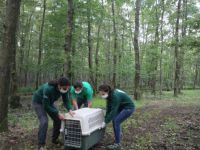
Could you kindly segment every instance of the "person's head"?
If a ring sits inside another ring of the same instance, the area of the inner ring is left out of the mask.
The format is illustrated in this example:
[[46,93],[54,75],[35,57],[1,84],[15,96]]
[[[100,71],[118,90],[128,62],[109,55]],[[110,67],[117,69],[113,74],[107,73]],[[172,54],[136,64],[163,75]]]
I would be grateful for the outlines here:
[[71,85],[69,80],[67,78],[63,77],[61,77],[58,81],[58,88],[61,93],[65,93],[69,90]]
[[76,83],[74,85],[75,93],[78,94],[82,92],[83,86],[82,82],[80,81],[76,81]]
[[67,92],[70,88],[71,84],[69,80],[65,77],[62,77],[57,80],[53,80],[48,83],[50,85],[57,87],[61,94],[62,92],[63,94]]
[[112,90],[110,86],[106,84],[102,84],[101,86],[100,84],[98,91],[99,89],[99,93],[101,97],[105,99],[108,98],[108,97]]

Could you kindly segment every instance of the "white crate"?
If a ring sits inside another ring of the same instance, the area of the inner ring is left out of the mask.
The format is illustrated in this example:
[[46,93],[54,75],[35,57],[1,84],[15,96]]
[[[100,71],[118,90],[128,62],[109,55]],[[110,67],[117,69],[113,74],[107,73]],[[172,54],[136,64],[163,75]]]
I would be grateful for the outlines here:
[[[82,136],[86,135],[90,135],[93,132],[98,129],[101,129],[105,127],[104,118],[104,113],[102,109],[96,108],[83,108],[75,111],[74,110],[75,114],[73,117],[68,113],[65,114],[65,121],[75,120],[80,121],[81,130],[82,134]],[[63,130],[64,130],[64,125],[63,128],[62,126]],[[61,130],[62,132],[62,129]]]

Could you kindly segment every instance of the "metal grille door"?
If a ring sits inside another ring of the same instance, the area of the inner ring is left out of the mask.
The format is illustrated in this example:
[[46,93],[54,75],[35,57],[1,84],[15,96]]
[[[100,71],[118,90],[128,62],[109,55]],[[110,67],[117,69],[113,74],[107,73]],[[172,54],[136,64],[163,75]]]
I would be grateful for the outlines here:
[[76,120],[67,120],[65,121],[64,140],[64,145],[70,147],[81,148],[81,128],[80,121]]

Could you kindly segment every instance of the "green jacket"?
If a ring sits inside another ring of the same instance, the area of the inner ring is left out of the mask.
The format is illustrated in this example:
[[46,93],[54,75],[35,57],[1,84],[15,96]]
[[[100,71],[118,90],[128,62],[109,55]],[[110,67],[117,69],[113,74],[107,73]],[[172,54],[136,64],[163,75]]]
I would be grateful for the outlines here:
[[35,103],[42,104],[47,112],[50,112],[58,114],[58,110],[53,106],[54,102],[58,100],[60,97],[61,95],[63,100],[64,105],[68,111],[72,108],[70,102],[70,94],[69,96],[70,92],[68,90],[68,92],[64,94],[60,93],[60,92],[57,88],[53,86],[48,84],[49,83],[46,83],[41,86],[40,86],[38,90],[34,92],[33,97],[33,102]]
[[71,88],[71,93],[73,101],[74,99],[78,100],[77,99],[81,100],[92,101],[93,95],[93,90],[91,86],[88,82],[83,81],[82,84],[83,84],[83,88],[81,92],[82,93],[76,94],[75,91],[74,87]]
[[120,90],[116,89],[116,91],[115,89],[107,99],[106,109],[105,122],[105,123],[109,123],[113,118],[115,116],[122,110],[125,109],[134,109],[135,107],[135,106],[130,96],[129,96],[124,92]]

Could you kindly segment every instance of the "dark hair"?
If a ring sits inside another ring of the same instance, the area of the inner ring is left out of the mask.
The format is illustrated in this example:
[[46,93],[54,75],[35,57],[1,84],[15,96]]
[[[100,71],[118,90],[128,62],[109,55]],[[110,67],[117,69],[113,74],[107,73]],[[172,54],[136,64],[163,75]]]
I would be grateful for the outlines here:
[[101,91],[111,93],[112,91],[112,90],[110,86],[106,84],[103,84],[99,86],[98,90]]
[[80,81],[76,81],[74,85],[75,90],[77,88],[82,88],[83,86],[82,82]]
[[69,80],[65,77],[62,77],[57,80],[53,80],[48,82],[49,85],[56,86],[60,85],[61,86],[70,86],[71,84]]

